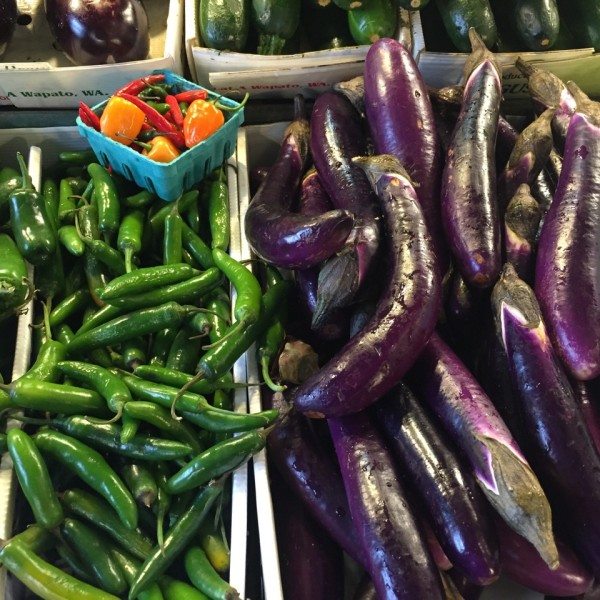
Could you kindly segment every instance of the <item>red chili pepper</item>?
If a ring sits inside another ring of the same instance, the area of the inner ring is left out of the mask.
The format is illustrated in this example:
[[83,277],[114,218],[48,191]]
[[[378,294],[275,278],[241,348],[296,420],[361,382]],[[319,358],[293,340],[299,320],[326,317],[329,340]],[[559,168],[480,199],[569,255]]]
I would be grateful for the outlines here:
[[203,90],[190,90],[188,91],[181,92],[175,95],[178,102],[185,102],[190,103],[198,99],[207,99],[208,95],[207,91]]
[[90,107],[83,102],[80,102],[79,107],[79,116],[83,122],[83,123],[96,130],[100,132],[100,118],[94,113]]
[[120,92],[119,96],[127,100],[139,108],[143,111],[149,124],[163,134],[169,136],[169,138],[178,148],[183,149],[187,148],[184,137],[182,132],[177,130],[174,124],[172,123],[157,111],[142,100],[136,96]]
[[144,122],[142,125],[141,132],[145,132],[154,130],[155,129],[148,124],[149,123]]
[[170,114],[176,126],[181,130],[183,126],[183,115],[178,101],[176,97],[172,95],[166,95],[165,101],[170,107]]
[[153,84],[158,83],[164,81],[165,77],[164,74],[156,74],[137,79],[130,82],[115,92],[115,95],[127,94],[136,95],[145,89],[149,84]]

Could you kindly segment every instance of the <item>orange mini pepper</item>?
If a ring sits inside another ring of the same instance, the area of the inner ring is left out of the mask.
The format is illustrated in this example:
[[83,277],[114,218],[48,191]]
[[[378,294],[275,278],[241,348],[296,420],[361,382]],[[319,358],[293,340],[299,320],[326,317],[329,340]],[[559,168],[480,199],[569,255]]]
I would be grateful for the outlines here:
[[203,141],[220,128],[224,123],[224,114],[214,103],[201,99],[197,99],[190,104],[186,113],[183,124],[183,130],[186,146],[190,148]]
[[147,143],[143,144],[136,142],[144,148],[142,154],[155,161],[165,163],[170,162],[179,156],[180,152],[174,144],[166,136],[156,136]]
[[100,119],[100,131],[108,137],[127,146],[129,146],[138,135],[145,120],[145,116],[142,110],[127,100],[117,96],[112,96],[108,102],[104,110]]

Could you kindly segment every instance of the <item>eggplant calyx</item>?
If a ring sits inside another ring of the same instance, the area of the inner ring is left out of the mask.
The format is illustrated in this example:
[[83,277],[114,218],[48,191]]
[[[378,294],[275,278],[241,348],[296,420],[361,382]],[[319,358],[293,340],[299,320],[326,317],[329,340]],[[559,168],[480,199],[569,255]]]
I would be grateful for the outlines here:
[[595,126],[600,127],[600,103],[592,100],[572,81],[568,81],[566,85],[568,90],[576,101],[576,112],[580,113],[587,117]]
[[531,194],[530,187],[526,184],[521,184],[510,201],[507,208],[505,216],[505,223],[507,231],[513,232],[520,240],[533,241],[539,228],[539,222],[541,218],[541,210],[538,203]]
[[533,99],[542,104],[549,107],[556,107],[560,104],[562,95],[565,89],[564,83],[556,76],[548,71],[536,67],[525,61],[519,57],[516,62],[516,66],[519,71],[528,78],[528,86]]
[[365,91],[364,76],[361,75],[347,81],[337,83],[332,87],[335,91],[345,96],[352,104],[360,114],[364,114],[365,110],[364,97]]
[[486,46],[482,39],[472,26],[469,30],[469,39],[471,43],[472,51],[465,63],[463,74],[463,80],[466,82],[474,71],[481,65],[486,62],[490,63],[494,69],[498,77],[499,81],[501,80],[502,72],[493,54]]
[[431,95],[438,101],[444,104],[461,105],[464,93],[464,86],[460,85],[450,85],[452,86],[447,86],[437,89],[430,90]]
[[526,127],[518,137],[508,161],[508,168],[514,168],[526,154],[532,153],[534,159],[532,171],[535,177],[541,170],[546,163],[553,148],[553,141],[551,127],[551,122],[555,113],[555,108],[549,108],[542,113],[536,120]]
[[398,178],[405,179],[411,186],[415,187],[415,183],[411,179],[409,174],[400,162],[395,156],[388,154],[382,154],[374,156],[358,156],[353,158],[352,162],[358,166],[364,171],[372,186],[376,190],[378,190],[377,184],[382,177]]

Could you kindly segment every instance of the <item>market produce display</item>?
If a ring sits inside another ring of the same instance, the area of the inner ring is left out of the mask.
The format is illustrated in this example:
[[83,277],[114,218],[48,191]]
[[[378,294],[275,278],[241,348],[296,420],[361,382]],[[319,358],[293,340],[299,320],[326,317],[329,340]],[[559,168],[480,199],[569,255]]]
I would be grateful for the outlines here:
[[597,2],[586,0],[435,0],[435,2],[423,3],[420,8],[424,8],[421,14],[426,46],[428,50],[448,52],[468,52],[470,48],[468,31],[470,27],[474,27],[488,47],[501,52],[564,50],[590,47],[600,50],[600,7]]
[[197,39],[209,48],[266,55],[291,54],[304,50],[322,50],[355,45],[371,44],[381,38],[394,36],[398,27],[407,27],[406,23],[399,21],[399,8],[411,9],[406,0],[366,0],[362,1],[334,0],[236,0],[225,2],[218,0],[195,0],[195,12]]
[[[0,387],[1,415],[19,420],[23,428],[10,428],[0,443],[10,454],[24,499],[20,522],[27,528],[2,544],[0,563],[40,598],[136,598],[176,600],[182,598],[234,599],[240,596],[225,580],[229,565],[227,538],[228,475],[263,447],[279,412],[274,409],[248,414],[233,411],[233,363],[258,339],[268,362],[280,349],[276,338],[267,338],[289,287],[278,275],[263,277],[266,291],[248,268],[227,255],[230,239],[229,196],[222,169],[169,204],[97,164],[92,151],[61,152],[56,169],[44,171],[42,191],[34,188],[22,155],[17,154],[18,171],[7,165],[2,169],[1,210],[7,232],[0,235],[1,317],[5,322],[35,294],[33,364],[23,376]],[[236,288],[232,323],[229,284]],[[29,281],[26,261],[35,265],[33,281]],[[199,368],[204,378],[193,377]]]
[[[518,66],[528,78],[536,116],[519,132],[502,115],[500,69],[474,28],[468,30],[472,48],[460,87],[428,90],[411,56],[400,43],[384,38],[370,48],[362,76],[318,97],[309,121],[297,99],[295,120],[286,129],[275,164],[253,171],[255,191],[245,217],[246,235],[257,256],[277,267],[295,270],[296,296],[283,323],[288,336],[313,344],[320,362],[296,381],[286,376],[285,349],[274,370],[288,385],[263,394],[264,401],[281,412],[267,442],[277,498],[284,498],[289,509],[275,506],[285,598],[342,598],[338,551],[342,549],[368,573],[356,598],[475,598],[502,573],[542,594],[585,598],[600,570],[597,512],[600,501],[600,448],[598,404],[600,295],[597,272],[600,229],[598,188],[600,106],[573,84],[519,60]],[[323,585],[317,590],[306,572],[317,561]],[[327,533],[326,540],[315,535],[315,528]]]

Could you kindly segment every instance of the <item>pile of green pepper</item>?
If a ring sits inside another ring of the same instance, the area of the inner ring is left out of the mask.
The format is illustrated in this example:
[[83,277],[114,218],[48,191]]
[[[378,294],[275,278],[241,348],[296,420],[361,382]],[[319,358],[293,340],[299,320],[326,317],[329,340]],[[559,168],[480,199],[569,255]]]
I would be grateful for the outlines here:
[[[27,373],[9,385],[0,384],[0,415],[21,420],[25,426],[0,435],[0,449],[8,451],[32,515],[32,525],[1,545],[0,562],[41,598],[180,600],[238,598],[237,592],[223,580],[230,562],[223,520],[228,475],[263,447],[277,416],[275,409],[249,415],[233,411],[233,363],[256,342],[270,387],[281,389],[269,376],[269,369],[284,341],[280,317],[288,287],[278,274],[268,271],[264,289],[249,269],[229,256],[229,203],[223,169],[173,203],[164,203],[97,164],[91,152],[67,152],[39,194],[34,188],[21,155],[17,156],[21,173],[9,168],[0,170],[0,214],[9,233],[0,234],[0,319],[21,309],[35,289],[38,318],[34,333],[35,359]],[[36,266],[34,282],[29,281],[26,261]],[[230,285],[236,292],[232,309],[229,296]]]

